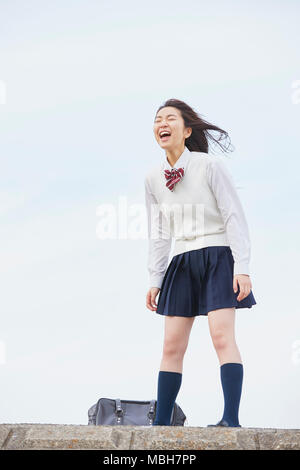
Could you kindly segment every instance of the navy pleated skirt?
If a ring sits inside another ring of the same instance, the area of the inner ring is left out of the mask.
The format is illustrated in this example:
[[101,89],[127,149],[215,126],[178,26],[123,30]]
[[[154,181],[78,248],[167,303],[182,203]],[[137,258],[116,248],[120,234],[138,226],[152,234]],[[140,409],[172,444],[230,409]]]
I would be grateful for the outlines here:
[[240,292],[239,285],[236,294],[233,289],[233,280],[234,260],[230,246],[211,246],[185,252],[174,256],[169,264],[164,277],[158,299],[156,313],[164,315],[190,317],[202,315],[206,315],[213,310],[232,307],[239,308],[250,308],[257,303],[251,290],[247,297],[240,301],[236,300]]

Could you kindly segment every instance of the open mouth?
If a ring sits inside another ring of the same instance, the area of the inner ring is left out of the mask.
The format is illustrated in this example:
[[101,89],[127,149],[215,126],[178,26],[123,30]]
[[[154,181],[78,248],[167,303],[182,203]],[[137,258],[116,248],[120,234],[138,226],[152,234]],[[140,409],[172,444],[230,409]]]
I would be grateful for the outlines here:
[[162,141],[166,141],[170,138],[171,134],[171,133],[167,131],[162,131],[164,132],[161,132],[160,136],[160,140]]

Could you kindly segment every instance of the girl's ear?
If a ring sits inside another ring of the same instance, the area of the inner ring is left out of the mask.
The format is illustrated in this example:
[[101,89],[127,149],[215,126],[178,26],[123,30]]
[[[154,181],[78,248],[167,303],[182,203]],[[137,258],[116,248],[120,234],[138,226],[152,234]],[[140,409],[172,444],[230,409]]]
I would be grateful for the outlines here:
[[192,135],[192,128],[188,128],[188,130],[189,134],[188,134],[187,138],[190,137],[191,133]]

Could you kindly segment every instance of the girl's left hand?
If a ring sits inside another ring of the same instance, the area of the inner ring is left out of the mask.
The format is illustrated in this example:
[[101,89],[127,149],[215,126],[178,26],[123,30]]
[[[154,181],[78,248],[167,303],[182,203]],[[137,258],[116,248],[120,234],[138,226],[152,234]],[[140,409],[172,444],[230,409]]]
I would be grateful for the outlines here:
[[252,288],[252,284],[250,278],[250,276],[245,274],[238,274],[234,276],[233,283],[233,289],[235,293],[236,293],[238,289],[238,284],[240,291],[237,300],[240,301],[242,300],[249,295]]

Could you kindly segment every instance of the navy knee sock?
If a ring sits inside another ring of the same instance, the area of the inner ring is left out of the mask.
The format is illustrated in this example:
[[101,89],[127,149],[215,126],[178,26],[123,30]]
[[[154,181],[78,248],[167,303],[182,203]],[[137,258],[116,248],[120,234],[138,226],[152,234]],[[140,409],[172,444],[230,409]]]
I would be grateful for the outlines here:
[[165,371],[159,371],[158,382],[157,396],[156,413],[155,419],[152,425],[170,425],[171,416],[174,405],[181,385],[182,379],[182,373],[177,372]]
[[223,391],[224,399],[224,410],[222,419],[226,420],[230,426],[239,426],[239,421],[238,416],[241,393],[242,389],[243,373],[243,364],[239,363],[224,363],[220,368],[221,379]]

